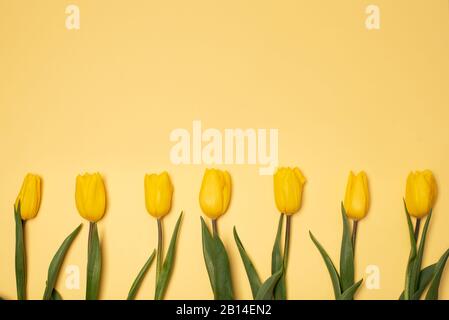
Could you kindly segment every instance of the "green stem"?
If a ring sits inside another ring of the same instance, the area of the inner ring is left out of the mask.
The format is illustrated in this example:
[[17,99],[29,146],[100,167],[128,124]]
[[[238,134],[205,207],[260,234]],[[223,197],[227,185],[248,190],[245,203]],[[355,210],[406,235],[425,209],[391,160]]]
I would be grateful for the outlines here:
[[213,236],[216,237],[214,236],[218,236],[217,220],[218,219],[212,219],[212,220]]
[[160,273],[162,268],[163,258],[163,237],[162,222],[160,218],[157,219],[158,233],[158,241],[157,256],[157,260],[156,279],[156,283],[158,283]]
[[95,227],[93,222],[90,222],[89,225],[88,242],[88,255],[89,257],[92,249],[92,242],[94,231],[94,227]]
[[16,231],[16,276],[17,292],[17,296],[18,300],[26,300],[26,295],[27,273],[26,255],[25,232],[25,227],[26,221],[19,217],[20,221],[18,222],[20,223],[19,228],[21,227],[21,233]]
[[417,244],[418,240],[420,228],[421,220],[420,218],[417,218],[416,221],[414,233],[415,241]]
[[290,238],[291,220],[291,215],[286,215],[286,231],[285,235],[284,252],[284,269],[286,269],[288,257],[289,248]]
[[358,226],[358,220],[354,220],[353,222],[352,237],[353,254],[355,257],[355,251],[356,241]]

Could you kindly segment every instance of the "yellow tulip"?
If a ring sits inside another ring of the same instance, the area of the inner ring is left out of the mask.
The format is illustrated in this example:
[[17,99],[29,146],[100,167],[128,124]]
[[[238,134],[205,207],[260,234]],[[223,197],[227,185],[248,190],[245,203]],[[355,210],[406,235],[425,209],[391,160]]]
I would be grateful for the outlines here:
[[104,215],[106,207],[106,195],[105,186],[102,178],[99,173],[90,174],[86,173],[86,174],[77,176],[76,183],[76,189],[75,196],[77,209],[82,217],[91,222],[98,222]]
[[216,219],[227,211],[230,202],[231,192],[231,178],[229,172],[215,169],[206,169],[203,178],[199,197],[200,207],[205,215],[212,219]]
[[37,214],[39,210],[41,199],[41,180],[39,176],[31,174],[27,174],[24,180],[19,194],[16,200],[15,205],[16,211],[20,201],[20,211],[22,220],[26,220],[33,219]]
[[345,197],[344,202],[344,206],[347,216],[352,219],[357,220],[363,219],[367,214],[370,202],[368,185],[366,173],[362,171],[356,175],[351,171],[349,175],[347,184]]
[[429,169],[424,171],[416,171],[410,173],[407,179],[405,200],[407,209],[409,214],[417,218],[421,218],[427,215],[433,207],[437,196],[437,187],[435,179],[431,171]]
[[303,189],[306,180],[301,171],[297,167],[293,168],[285,167],[280,167],[274,175],[274,193],[276,205],[279,211],[287,215],[291,215],[295,213],[299,210],[301,206]]
[[144,183],[145,191],[145,198],[146,208],[149,213],[156,218],[160,218],[167,214],[170,211],[173,192],[173,186],[171,182],[170,178],[167,172],[164,172],[160,174],[155,174],[145,175]]

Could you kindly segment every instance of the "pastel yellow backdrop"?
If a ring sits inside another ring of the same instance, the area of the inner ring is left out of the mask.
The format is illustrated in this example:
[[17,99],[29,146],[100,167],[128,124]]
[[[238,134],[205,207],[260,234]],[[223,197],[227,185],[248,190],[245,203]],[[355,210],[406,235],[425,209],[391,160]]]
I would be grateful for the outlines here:
[[[349,170],[367,170],[373,202],[367,218],[360,223],[356,257],[357,278],[365,277],[366,265],[380,266],[380,290],[370,290],[362,286],[358,299],[396,299],[403,288],[409,245],[402,200],[409,170],[429,168],[434,171],[440,191],[430,230],[424,264],[434,263],[449,245],[449,5],[447,0],[305,1],[210,1],[202,0],[180,1],[50,1],[0,0],[0,295],[15,299],[14,256],[14,223],[12,206],[25,174],[30,171],[43,176],[43,201],[38,217],[26,224],[30,299],[42,298],[48,265],[59,244],[82,220],[76,210],[74,198],[75,177],[78,173],[100,171],[105,177],[108,194],[108,210],[99,227],[104,250],[104,263],[101,299],[124,299],[136,274],[156,244],[156,221],[146,213],[143,192],[144,173],[169,170],[175,186],[174,210],[163,220],[166,234],[171,234],[180,210],[185,210],[173,275],[166,297],[170,299],[210,299],[212,295],[202,256],[198,196],[204,165],[176,166],[169,161],[169,133],[176,128],[191,128],[192,120],[201,120],[204,127],[225,128],[279,128],[279,158],[282,165],[299,165],[307,178],[302,209],[293,219],[290,258],[288,269],[288,296],[292,299],[333,299],[331,283],[321,257],[307,235],[311,229],[338,264],[341,230],[340,206]],[[230,210],[219,222],[219,229],[230,256],[237,298],[251,298],[250,288],[231,233],[235,224],[262,278],[269,275],[271,250],[278,218],[272,192],[272,176],[259,176],[257,165],[220,166],[231,172],[234,187]],[[84,226],[69,252],[57,287],[66,299],[84,299],[88,226]],[[373,2],[381,8],[381,30],[370,31],[365,28],[365,7]],[[65,6],[74,3],[81,9],[81,30],[72,32],[65,28]],[[80,265],[81,289],[69,291],[65,286],[65,266]],[[151,300],[154,292],[154,265],[137,297]],[[440,298],[449,299],[449,270],[446,266]]]

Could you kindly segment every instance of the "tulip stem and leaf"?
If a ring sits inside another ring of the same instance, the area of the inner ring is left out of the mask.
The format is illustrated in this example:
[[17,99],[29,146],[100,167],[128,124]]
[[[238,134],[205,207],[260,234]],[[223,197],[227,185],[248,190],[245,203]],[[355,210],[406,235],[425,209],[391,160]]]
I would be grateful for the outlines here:
[[338,300],[354,300],[354,295],[362,283],[363,279],[355,283],[354,278],[354,248],[356,232],[353,232],[351,237],[351,234],[349,221],[344,207],[342,203],[341,207],[343,222],[343,233],[340,254],[340,275],[328,254],[311,232],[309,233],[312,240],[322,256],[330,275],[334,291],[335,299]]
[[156,254],[156,250],[153,250],[152,254],[150,256],[140,271],[133,283],[129,291],[128,295],[127,300],[134,300],[137,293],[146,274],[151,266],[153,261]]
[[86,289],[86,300],[97,300],[100,288],[101,268],[102,263],[101,248],[98,232],[97,223],[95,222],[90,222],[89,227],[88,250],[87,276]]
[[203,253],[207,270],[215,300],[233,300],[233,291],[229,260],[225,247],[218,234],[216,233],[212,235],[203,218],[201,216],[202,238]]
[[[281,280],[285,272],[285,266],[288,256],[287,252],[289,239],[288,238],[288,232],[286,232],[285,247],[284,245],[285,252],[282,254],[281,244],[283,220],[283,214],[281,214],[272,253],[272,275],[262,283],[258,274],[239,237],[236,229],[234,226],[234,238],[244,265],[251,289],[254,300],[262,300],[285,299],[285,282],[281,284]],[[276,298],[276,289],[280,290],[280,296]],[[287,216],[287,225],[288,223],[289,216]]]
[[61,300],[60,295],[55,289],[56,284],[59,272],[67,252],[71,245],[74,240],[78,234],[83,224],[80,224],[63,242],[54,256],[49,266],[47,279],[45,291],[43,296],[43,300]]
[[16,276],[17,296],[17,300],[26,300],[26,285],[27,281],[26,254],[24,234],[25,222],[21,217],[20,200],[17,206],[14,207],[14,211],[16,230],[15,267]]
[[[163,256],[161,251],[158,251],[157,256],[157,266],[160,266],[159,272],[157,272],[156,283],[155,296],[155,300],[162,300],[164,296],[171,274],[174,261],[176,244],[178,236],[180,225],[182,218],[183,214],[182,211],[176,223],[171,239],[165,260],[162,259]],[[162,227],[160,230],[160,237],[158,237],[158,248],[162,248]]]
[[427,287],[430,286],[425,298],[427,300],[438,300],[439,285],[444,268],[449,255],[449,249],[444,253],[438,262],[421,270],[427,233],[432,215],[432,210],[431,208],[426,220],[420,240],[419,242],[418,239],[420,224],[420,220],[418,217],[414,229],[410,214],[404,200],[404,204],[408,228],[411,247],[406,272],[405,288],[400,297],[401,300],[419,300]]
[[279,273],[279,278],[275,286],[273,294],[275,300],[286,300],[286,288],[285,273],[286,265],[288,254],[289,241],[290,231],[290,220],[291,216],[287,215],[287,219],[285,236],[284,255],[282,252],[281,244],[282,240],[282,236],[283,220],[284,214],[281,214],[279,219],[278,228],[272,252],[272,269],[271,267],[272,277],[273,277]]
[[156,282],[158,281],[160,272],[161,272],[163,261],[163,233],[161,217],[157,219],[158,240],[157,253],[156,272]]

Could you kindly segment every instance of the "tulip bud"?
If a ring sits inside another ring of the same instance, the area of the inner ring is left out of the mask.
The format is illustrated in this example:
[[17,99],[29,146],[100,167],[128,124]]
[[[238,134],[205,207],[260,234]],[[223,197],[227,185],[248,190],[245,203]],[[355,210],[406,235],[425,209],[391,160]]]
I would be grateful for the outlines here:
[[19,204],[20,201],[20,212],[22,220],[26,220],[33,219],[37,214],[39,210],[41,199],[41,180],[39,176],[31,174],[27,174],[24,180],[19,194],[16,200],[15,205],[15,209],[18,210]]
[[300,209],[302,200],[303,187],[306,181],[306,180],[301,171],[296,167],[294,168],[282,167],[277,170],[274,176],[274,192],[276,205],[279,211],[284,214],[289,215],[296,213]]
[[90,174],[86,173],[86,174],[77,176],[76,183],[76,189],[75,196],[77,209],[82,217],[91,222],[98,222],[104,215],[106,207],[106,195],[105,186],[102,178],[99,173]]
[[212,219],[216,219],[227,211],[230,202],[231,192],[231,178],[229,172],[215,169],[206,169],[203,178],[199,197],[200,207],[205,215]]
[[164,172],[160,174],[155,174],[145,175],[144,183],[145,191],[145,202],[147,211],[155,218],[160,218],[167,214],[170,211],[173,192],[173,186],[171,182],[170,178],[167,172]]
[[357,220],[363,219],[366,215],[368,211],[370,199],[369,198],[369,194],[367,178],[366,173],[362,171],[356,175],[351,171],[349,175],[347,184],[345,197],[344,202],[344,206],[347,216],[352,219]]
[[409,214],[417,218],[421,218],[427,215],[433,207],[437,196],[437,187],[435,179],[431,171],[429,169],[424,171],[416,171],[410,173],[407,179],[405,201]]

